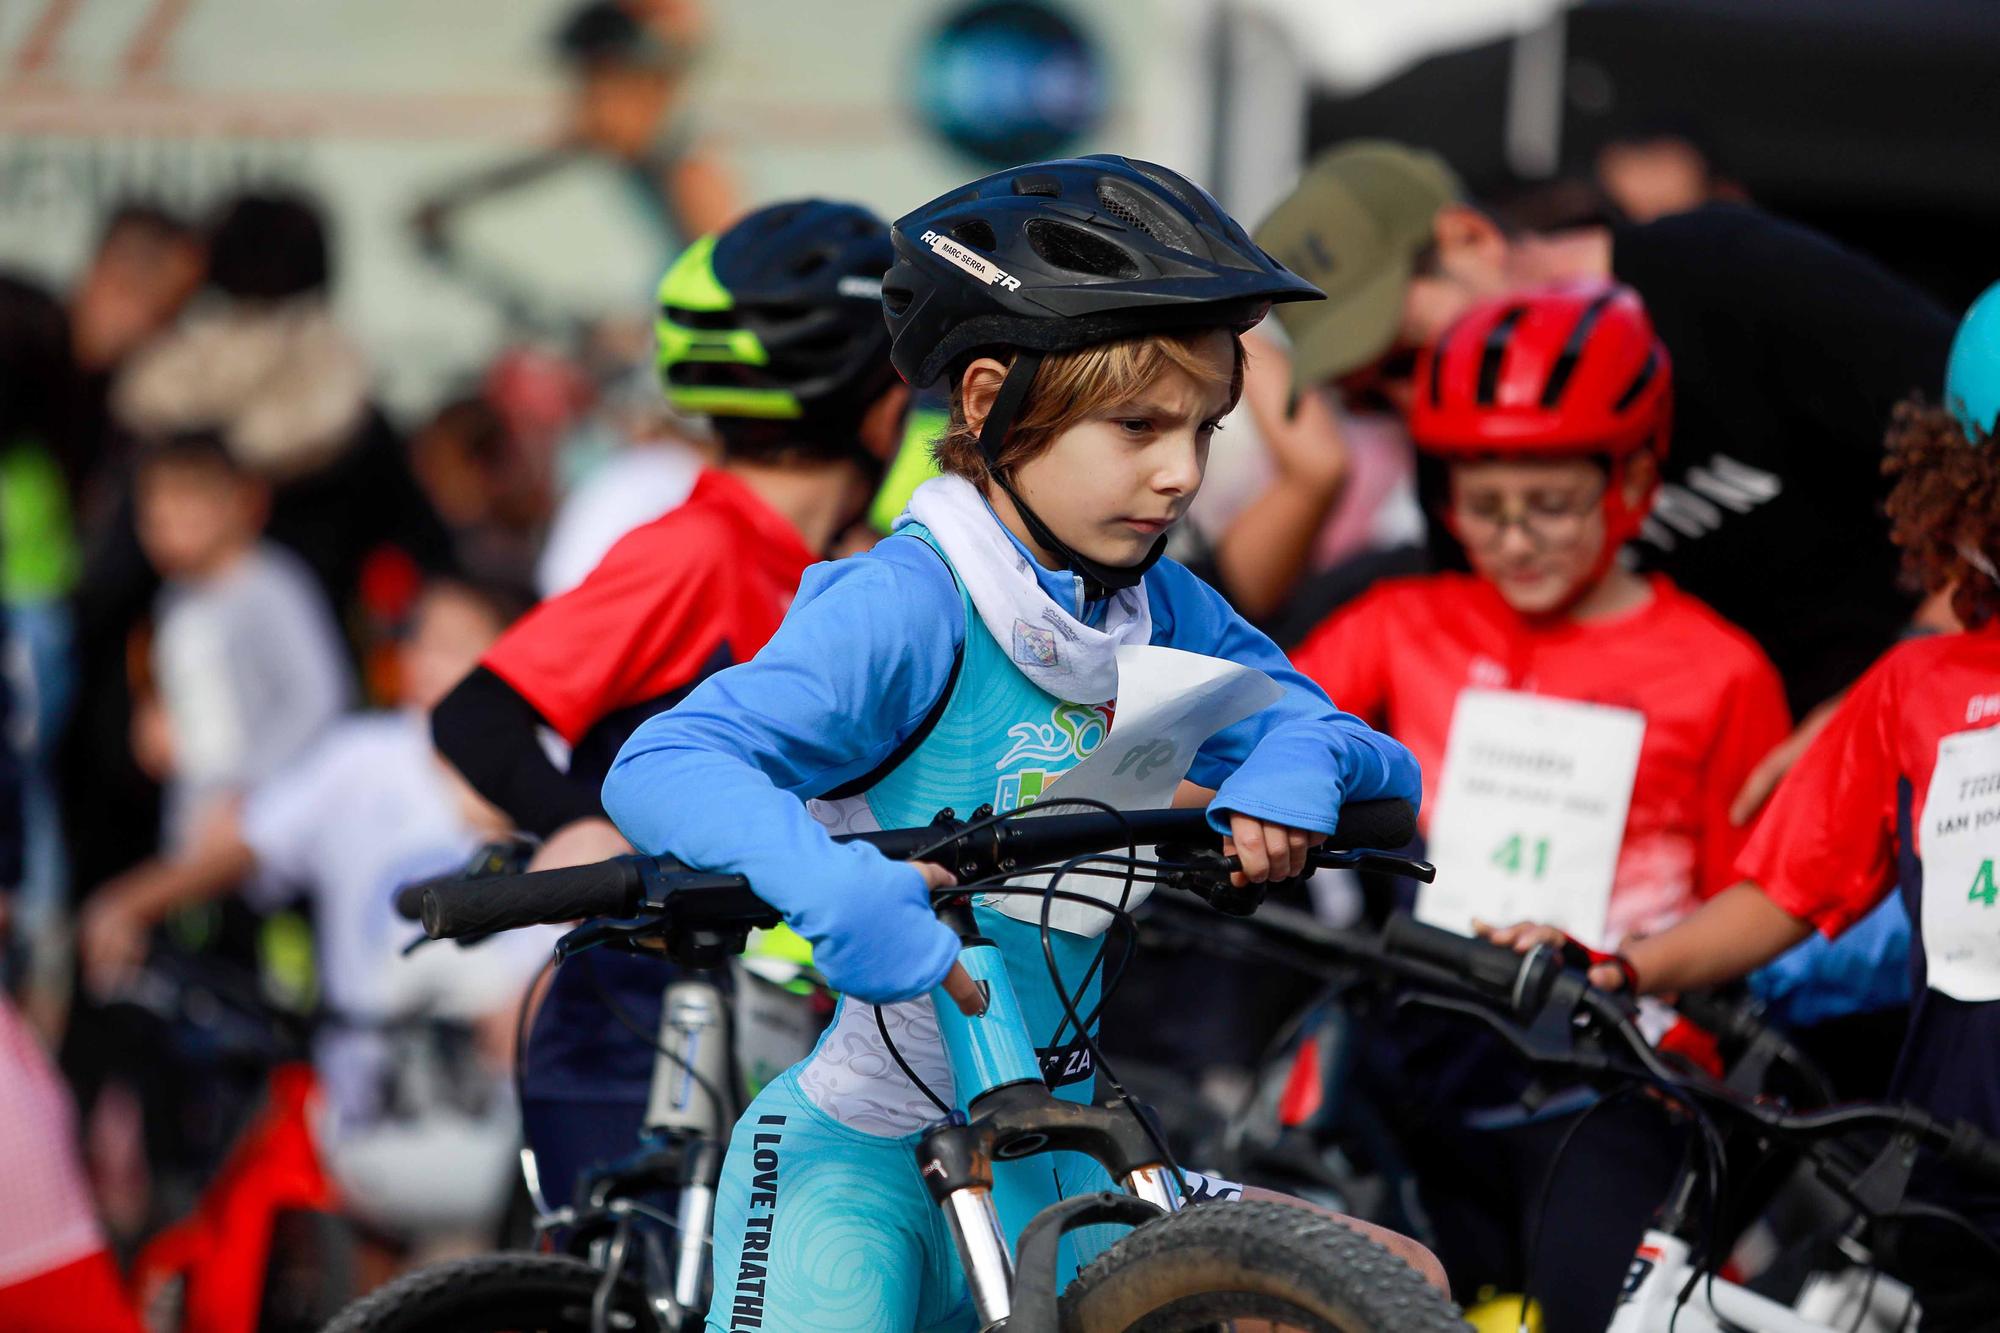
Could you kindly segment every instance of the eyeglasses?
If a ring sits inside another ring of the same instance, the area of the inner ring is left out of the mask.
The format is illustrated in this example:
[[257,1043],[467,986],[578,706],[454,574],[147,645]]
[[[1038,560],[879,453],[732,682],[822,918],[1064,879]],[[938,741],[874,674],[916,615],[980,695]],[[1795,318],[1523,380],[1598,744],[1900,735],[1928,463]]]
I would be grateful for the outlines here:
[[1484,548],[1499,546],[1509,528],[1518,525],[1526,539],[1539,550],[1571,546],[1581,539],[1592,515],[1598,510],[1608,487],[1602,484],[1587,495],[1564,496],[1532,492],[1517,505],[1509,506],[1497,495],[1453,496],[1451,504],[1452,521],[1462,541],[1469,546]]

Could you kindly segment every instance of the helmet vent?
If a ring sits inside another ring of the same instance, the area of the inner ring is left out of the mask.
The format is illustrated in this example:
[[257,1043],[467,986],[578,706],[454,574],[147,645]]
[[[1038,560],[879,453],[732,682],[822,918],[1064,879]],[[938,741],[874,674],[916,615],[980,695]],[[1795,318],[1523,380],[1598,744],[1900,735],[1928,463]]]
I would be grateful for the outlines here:
[[951,228],[951,235],[959,241],[976,248],[991,251],[997,248],[997,238],[993,227],[986,221],[979,219],[972,219],[958,224]]
[[739,327],[742,321],[742,315],[733,308],[716,311],[705,311],[667,305],[661,307],[660,316],[668,322],[687,328],[701,330],[730,330]]
[[1540,398],[1540,407],[1551,408],[1557,404],[1582,354],[1591,332],[1606,308],[1615,297],[1616,291],[1607,291],[1595,299],[1586,307],[1559,353]]
[[1169,193],[1190,209],[1198,208],[1197,200],[1191,196],[1187,182],[1176,177],[1175,173],[1154,164],[1134,159],[1127,159],[1128,164],[1136,171]]
[[1655,377],[1659,368],[1659,347],[1657,342],[1650,350],[1646,361],[1632,382],[1614,403],[1614,412],[1621,413],[1628,410]]
[[892,315],[900,316],[908,310],[914,299],[914,293],[906,286],[890,286],[885,284],[882,290],[882,297],[885,308]]
[[1025,224],[1026,237],[1036,254],[1049,263],[1063,269],[1102,278],[1129,279],[1139,277],[1139,268],[1119,246],[1090,231],[1061,222],[1036,217]]
[[1501,371],[1508,345],[1515,329],[1529,308],[1524,305],[1516,305],[1505,313],[1496,323],[1484,341],[1482,352],[1475,400],[1479,406],[1494,406]]
[[1061,183],[1053,176],[1039,175],[1017,177],[1013,183],[1013,193],[1018,196],[1061,197]]
[[1113,217],[1162,244],[1185,253],[1195,254],[1200,243],[1194,227],[1186,220],[1149,193],[1113,178],[1103,178],[1098,182],[1097,195],[1101,204]]

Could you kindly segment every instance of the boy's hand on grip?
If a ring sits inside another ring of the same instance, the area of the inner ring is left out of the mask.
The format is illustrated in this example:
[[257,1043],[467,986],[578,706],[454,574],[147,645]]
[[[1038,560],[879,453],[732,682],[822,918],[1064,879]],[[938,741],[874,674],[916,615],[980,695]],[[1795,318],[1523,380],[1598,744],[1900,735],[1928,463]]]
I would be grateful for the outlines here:
[[869,885],[870,892],[829,896],[791,923],[813,943],[815,965],[832,988],[863,1002],[881,1004],[917,998],[939,985],[956,960],[961,945],[955,932],[937,919],[932,904],[932,891],[956,885],[956,878],[942,866],[927,862],[887,863],[884,875]]

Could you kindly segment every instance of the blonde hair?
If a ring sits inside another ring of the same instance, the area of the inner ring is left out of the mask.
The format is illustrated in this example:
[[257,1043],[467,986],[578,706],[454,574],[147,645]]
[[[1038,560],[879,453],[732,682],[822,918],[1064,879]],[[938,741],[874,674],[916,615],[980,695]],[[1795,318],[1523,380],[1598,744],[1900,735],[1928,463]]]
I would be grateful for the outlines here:
[[[1200,354],[1199,345],[1210,329],[1110,342],[1046,356],[999,450],[997,464],[1007,473],[1045,452],[1065,430],[1109,408],[1134,400],[1169,370],[1179,370],[1205,389],[1228,385],[1230,408],[1240,399],[1243,383],[1244,349],[1240,338],[1232,334],[1232,369],[1225,381]],[[940,469],[982,486],[988,478],[988,467],[979,445],[979,431],[969,424],[965,412],[962,368],[952,384],[949,426],[932,448]],[[994,356],[1011,367],[1016,352]]]

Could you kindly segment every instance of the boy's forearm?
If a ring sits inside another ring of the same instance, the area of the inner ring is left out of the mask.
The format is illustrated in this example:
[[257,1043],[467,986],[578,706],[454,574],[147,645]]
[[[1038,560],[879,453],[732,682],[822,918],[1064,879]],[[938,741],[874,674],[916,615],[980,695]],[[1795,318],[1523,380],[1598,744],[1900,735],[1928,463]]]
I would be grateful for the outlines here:
[[1657,935],[1629,942],[1622,951],[1636,970],[1641,992],[1654,993],[1699,989],[1740,978],[1788,950],[1812,933],[1812,926],[1780,908],[1755,885],[1746,881],[1724,890],[1679,924]]

